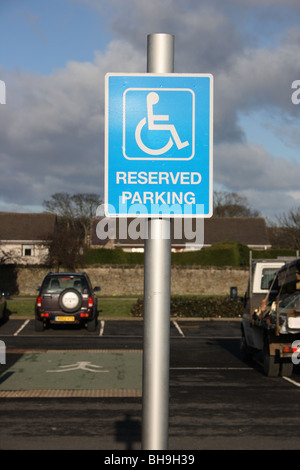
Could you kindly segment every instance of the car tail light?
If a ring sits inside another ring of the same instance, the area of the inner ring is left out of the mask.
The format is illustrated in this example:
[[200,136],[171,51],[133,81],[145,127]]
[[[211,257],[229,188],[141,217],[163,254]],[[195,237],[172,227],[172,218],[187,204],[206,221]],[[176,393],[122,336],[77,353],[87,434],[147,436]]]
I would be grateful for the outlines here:
[[92,308],[94,305],[94,301],[92,297],[89,297],[88,300],[88,308]]
[[89,316],[89,314],[87,313],[80,313],[80,317],[83,318],[88,318]]
[[49,317],[49,313],[41,313],[40,315],[41,317],[45,317],[48,318]]
[[36,306],[40,308],[42,307],[42,297],[38,296],[40,297],[37,297],[36,302]]

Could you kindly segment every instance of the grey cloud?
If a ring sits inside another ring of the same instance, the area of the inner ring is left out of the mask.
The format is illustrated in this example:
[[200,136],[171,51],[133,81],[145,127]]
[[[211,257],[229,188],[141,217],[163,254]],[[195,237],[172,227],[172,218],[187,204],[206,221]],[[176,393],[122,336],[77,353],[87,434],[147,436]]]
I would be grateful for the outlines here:
[[265,191],[269,190],[286,191],[298,190],[299,186],[300,172],[300,163],[296,161],[289,161],[283,158],[274,157],[267,152],[263,147],[253,143],[226,143],[217,145],[215,149],[215,176],[220,183],[237,191],[244,190],[250,190]]
[[5,79],[9,93],[7,105],[0,107],[0,169],[2,177],[0,188],[0,200],[10,207],[23,202],[24,206],[39,205],[53,193],[63,191],[72,193],[81,192],[94,192],[103,196],[104,112],[104,77],[106,72],[116,72],[124,70],[137,71],[140,63],[140,55],[131,45],[113,41],[105,53],[96,52],[94,63],[85,63],[69,62],[64,69],[58,69],[51,75],[39,76],[22,73],[6,73]]
[[[282,196],[281,201],[291,202],[293,197],[289,190],[297,191],[300,173],[299,163],[273,157],[262,147],[247,141],[238,121],[239,113],[263,108],[268,112],[279,112],[283,118],[282,139],[295,145],[299,144],[285,125],[284,115],[288,126],[292,118],[296,131],[299,109],[291,103],[291,82],[300,78],[298,74],[300,59],[300,32],[293,27],[280,36],[273,47],[257,45],[241,32],[239,19],[246,20],[237,0],[201,2],[191,0],[184,2],[173,0],[131,1],[111,0],[109,6],[112,20],[110,25],[114,38],[104,51],[96,51],[94,61],[85,63],[71,62],[47,76],[35,75],[18,71],[0,71],[7,84],[7,105],[0,107],[0,169],[3,181],[0,187],[0,201],[5,201],[11,208],[14,204],[37,205],[57,191],[78,192],[96,192],[103,194],[104,110],[104,77],[106,72],[144,72],[146,68],[146,37],[148,33],[167,32],[175,34],[175,71],[180,72],[212,72],[215,80],[214,117],[215,156],[214,169],[215,181],[229,190],[244,191],[256,203],[262,190],[274,196],[276,189]],[[248,8],[265,6],[288,5],[299,16],[298,1],[281,2],[273,0],[248,0],[242,4]],[[88,5],[98,8],[102,2],[89,0]],[[264,211],[267,206],[267,194],[264,200]],[[275,205],[270,198],[269,207]]]

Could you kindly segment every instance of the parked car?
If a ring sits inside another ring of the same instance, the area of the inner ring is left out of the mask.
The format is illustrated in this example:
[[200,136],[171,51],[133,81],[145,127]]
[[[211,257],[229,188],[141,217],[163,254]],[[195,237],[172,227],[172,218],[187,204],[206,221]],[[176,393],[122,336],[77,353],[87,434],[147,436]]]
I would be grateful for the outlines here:
[[7,311],[7,305],[6,296],[10,294],[7,293],[4,293],[0,292],[0,320],[1,322],[6,320],[8,318]]
[[97,305],[97,298],[95,292],[100,291],[100,286],[93,289],[87,273],[82,273],[48,273],[45,277],[39,291],[35,306],[35,327],[36,331],[42,331],[47,324],[86,324],[89,331],[95,331],[97,324],[97,318],[98,314]]

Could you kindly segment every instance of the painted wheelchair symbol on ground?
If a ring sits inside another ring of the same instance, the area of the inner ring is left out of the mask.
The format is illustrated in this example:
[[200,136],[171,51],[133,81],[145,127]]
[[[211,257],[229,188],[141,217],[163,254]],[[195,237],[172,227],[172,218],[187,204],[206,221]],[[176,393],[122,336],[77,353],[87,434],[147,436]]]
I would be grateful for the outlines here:
[[82,370],[91,372],[95,373],[104,372],[110,372],[107,370],[97,370],[99,369],[103,367],[104,366],[94,365],[88,361],[84,361],[80,362],[80,361],[74,364],[73,364],[62,366],[57,370],[48,370],[45,372],[52,373],[50,372],[58,373],[62,372],[64,373],[76,370]]
[[53,351],[24,353],[19,360],[2,374],[0,376],[0,392],[5,391],[59,390],[133,390],[140,391],[142,387],[142,350],[130,350],[126,351],[120,350],[109,351],[105,350],[97,351]]

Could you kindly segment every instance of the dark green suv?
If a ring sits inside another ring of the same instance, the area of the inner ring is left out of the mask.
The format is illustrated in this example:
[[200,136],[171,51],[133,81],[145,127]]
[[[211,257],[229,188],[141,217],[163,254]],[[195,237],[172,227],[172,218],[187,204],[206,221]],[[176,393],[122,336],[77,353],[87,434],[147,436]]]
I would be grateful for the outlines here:
[[48,273],[45,278],[40,288],[35,307],[35,327],[36,331],[42,331],[47,324],[77,324],[81,323],[86,325],[89,331],[96,331],[98,313],[97,306],[97,299],[95,292],[100,291],[100,286],[93,289],[87,274],[83,273]]

